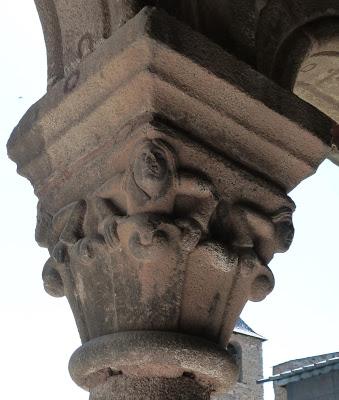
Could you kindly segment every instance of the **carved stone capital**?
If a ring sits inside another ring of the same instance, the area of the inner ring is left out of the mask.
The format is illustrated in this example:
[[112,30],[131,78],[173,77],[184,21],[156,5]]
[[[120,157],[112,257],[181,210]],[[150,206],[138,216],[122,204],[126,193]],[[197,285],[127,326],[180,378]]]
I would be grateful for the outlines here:
[[91,47],[92,53],[78,63],[69,61],[72,66],[27,113],[13,133],[8,145],[9,155],[18,163],[18,171],[31,181],[40,200],[36,232],[37,242],[49,249],[50,257],[42,271],[46,291],[53,296],[66,296],[74,314],[83,345],[71,359],[70,370],[75,381],[90,390],[93,400],[105,399],[103,393],[139,379],[141,394],[149,383],[161,397],[174,380],[183,387],[190,386],[193,398],[207,399],[211,391],[226,390],[235,380],[235,364],[225,350],[237,319],[247,300],[260,301],[274,289],[274,277],[268,265],[275,253],[287,251],[293,238],[292,214],[296,206],[286,193],[313,173],[330,151],[332,121],[232,56],[205,37],[156,8],[145,8],[104,41]]
[[[248,300],[260,301],[273,289],[274,279],[267,265],[275,253],[287,250],[293,237],[292,213],[295,205],[287,196],[267,186],[262,188],[262,193],[270,197],[272,206],[276,201],[276,211],[270,214],[249,198],[255,191],[248,191],[249,202],[239,203],[222,191],[224,184],[215,185],[216,177],[212,171],[213,165],[219,168],[219,179],[229,179],[229,170],[210,152],[205,156],[203,165],[199,160],[204,154],[204,148],[193,146],[190,151],[191,155],[179,163],[180,148],[184,149],[185,143],[175,136],[166,138],[162,129],[149,126],[145,129],[149,136],[152,131],[153,139],[132,139],[133,147],[126,142],[122,151],[124,167],[83,199],[62,208],[52,217],[44,216],[43,206],[39,207],[37,232],[48,232],[47,237],[42,241],[50,249],[51,257],[44,269],[43,275],[46,291],[55,296],[66,294],[77,320],[79,332],[84,341],[115,332],[134,330],[167,330],[200,335],[217,343],[226,345],[240,311]],[[199,168],[199,164],[205,166],[204,173]],[[238,300],[230,304],[232,295]],[[256,181],[254,188],[259,191]]]

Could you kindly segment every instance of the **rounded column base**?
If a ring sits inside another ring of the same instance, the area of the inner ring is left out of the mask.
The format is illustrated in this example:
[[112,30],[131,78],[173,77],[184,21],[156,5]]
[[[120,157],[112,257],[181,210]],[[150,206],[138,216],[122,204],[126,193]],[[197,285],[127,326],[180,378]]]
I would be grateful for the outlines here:
[[90,400],[166,400],[210,400],[211,388],[202,386],[195,381],[194,378],[184,376],[179,378],[133,378],[120,375],[111,377],[105,382],[97,386],[91,390]]
[[[70,373],[73,379],[78,385],[91,392],[91,400],[123,398],[128,399],[155,399],[159,398],[168,399],[189,399],[192,397],[183,397],[188,389],[188,393],[202,392],[196,399],[205,399],[206,393],[211,392],[224,393],[235,384],[238,374],[238,369],[232,356],[224,349],[212,342],[197,337],[171,332],[147,331],[136,331],[132,332],[121,332],[97,338],[86,343],[72,355],[69,366]],[[167,397],[162,393],[171,393],[176,390],[179,397]],[[131,396],[121,397],[119,393],[126,393],[128,389],[132,391]],[[152,397],[154,393],[161,393],[161,397]],[[138,397],[139,390],[146,395]]]

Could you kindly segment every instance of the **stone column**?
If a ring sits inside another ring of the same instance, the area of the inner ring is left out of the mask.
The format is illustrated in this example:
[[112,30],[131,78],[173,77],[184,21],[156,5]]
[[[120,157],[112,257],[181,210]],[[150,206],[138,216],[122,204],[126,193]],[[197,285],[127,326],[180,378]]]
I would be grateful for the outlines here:
[[236,382],[236,363],[226,349],[237,318],[247,301],[261,301],[273,289],[274,279],[268,264],[275,253],[287,251],[293,237],[292,215],[295,207],[287,193],[316,170],[330,150],[332,122],[328,118],[231,55],[212,40],[217,24],[203,30],[206,36],[198,32],[208,14],[202,14],[189,2],[176,18],[157,8],[140,7],[140,2],[122,1],[114,14],[111,8],[118,2],[36,1],[45,30],[49,64],[49,82],[47,94],[28,111],[14,131],[8,143],[9,156],[18,163],[18,172],[30,180],[39,199],[36,238],[39,244],[48,248],[50,255],[42,272],[46,292],[57,297],[66,296],[72,309],[83,344],[70,358],[70,373],[75,383],[90,391],[91,400],[132,399],[209,399],[214,393],[225,392]]

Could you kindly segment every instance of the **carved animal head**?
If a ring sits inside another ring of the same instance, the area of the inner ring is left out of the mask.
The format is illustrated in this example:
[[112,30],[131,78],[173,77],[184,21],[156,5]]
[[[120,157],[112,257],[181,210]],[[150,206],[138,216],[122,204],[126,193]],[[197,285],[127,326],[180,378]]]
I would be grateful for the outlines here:
[[172,186],[175,173],[175,161],[173,152],[168,145],[160,140],[145,140],[138,148],[133,159],[132,171],[135,182],[138,187],[151,198],[157,198],[163,196],[169,189]]
[[293,211],[289,208],[285,207],[277,211],[272,217],[272,221],[275,227],[275,234],[277,245],[277,252],[284,252],[288,250],[293,240],[294,234],[294,228],[292,220],[292,215]]

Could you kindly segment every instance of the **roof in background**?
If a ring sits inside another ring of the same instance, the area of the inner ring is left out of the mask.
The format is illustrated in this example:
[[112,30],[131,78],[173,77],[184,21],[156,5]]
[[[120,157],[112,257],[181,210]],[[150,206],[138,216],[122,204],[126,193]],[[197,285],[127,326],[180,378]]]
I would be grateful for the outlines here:
[[241,334],[257,338],[264,341],[267,340],[262,336],[253,331],[241,318],[239,318],[236,323],[235,327],[233,331],[235,333]]
[[273,375],[271,377],[263,379],[257,381],[257,383],[262,383],[269,382],[273,381],[280,386],[284,386],[290,383],[298,381],[309,378],[315,376],[328,373],[334,370],[339,370],[339,357],[335,357],[333,358],[325,359],[325,360],[297,368],[296,369],[288,370],[279,374]]

